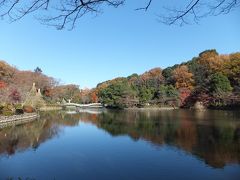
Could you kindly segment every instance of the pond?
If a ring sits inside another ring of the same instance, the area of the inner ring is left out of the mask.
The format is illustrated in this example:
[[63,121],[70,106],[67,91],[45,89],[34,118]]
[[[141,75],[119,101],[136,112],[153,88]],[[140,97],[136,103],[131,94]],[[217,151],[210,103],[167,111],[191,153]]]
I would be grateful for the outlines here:
[[41,118],[35,121],[22,125],[7,128],[0,130],[0,179],[41,179],[45,180],[78,179],[107,179],[111,180],[124,179],[144,179],[148,180],[153,179],[224,179],[228,180],[233,179],[240,179],[240,113],[236,111],[212,111],[196,112],[188,110],[173,110],[169,111],[149,110],[126,110],[120,111],[114,110],[94,111],[88,110],[76,114],[72,114],[61,111],[49,112],[41,113]]

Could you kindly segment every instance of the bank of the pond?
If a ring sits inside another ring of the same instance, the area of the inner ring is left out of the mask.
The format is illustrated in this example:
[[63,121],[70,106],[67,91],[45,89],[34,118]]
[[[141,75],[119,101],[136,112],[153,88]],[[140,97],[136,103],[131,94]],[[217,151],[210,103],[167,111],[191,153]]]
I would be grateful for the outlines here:
[[49,111],[62,110],[63,109],[62,106],[45,106],[47,107],[42,107],[41,106],[40,111]]
[[135,107],[136,108],[132,107],[134,108],[127,108],[124,110],[175,110],[180,108],[168,107],[145,107],[141,108]]
[[39,118],[39,114],[35,113],[25,113],[20,115],[6,116],[0,116],[0,129],[8,126],[15,125],[23,124],[34,120],[38,118]]

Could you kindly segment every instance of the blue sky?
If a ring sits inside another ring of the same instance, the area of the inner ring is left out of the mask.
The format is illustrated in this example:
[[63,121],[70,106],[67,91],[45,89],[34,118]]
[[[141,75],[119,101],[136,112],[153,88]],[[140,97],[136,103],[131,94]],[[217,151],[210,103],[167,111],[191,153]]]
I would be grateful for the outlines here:
[[163,68],[188,60],[197,55],[203,50],[215,48],[218,52],[223,54],[240,51],[240,15],[239,11],[235,11],[229,14],[215,17],[210,17],[202,19],[199,24],[189,25],[181,27],[177,26],[169,26],[159,23],[156,16],[158,6],[156,5],[147,12],[133,10],[139,6],[135,1],[117,9],[110,8],[106,8],[103,13],[97,17],[87,16],[80,20],[75,29],[71,31],[65,30],[59,31],[53,28],[42,25],[31,16],[29,16],[22,20],[11,24],[4,20],[0,22],[0,58],[22,70],[32,70],[38,66],[42,69],[44,73],[57,79],[61,79],[61,83],[73,83],[78,84],[82,87],[93,87],[98,83],[119,76],[127,76],[133,73],[142,73],[154,67],[161,67]]

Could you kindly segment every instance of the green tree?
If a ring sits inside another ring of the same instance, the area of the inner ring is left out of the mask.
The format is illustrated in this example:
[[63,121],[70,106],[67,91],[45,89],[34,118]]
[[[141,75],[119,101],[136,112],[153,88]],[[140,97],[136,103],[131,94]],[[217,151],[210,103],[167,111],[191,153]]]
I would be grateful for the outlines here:
[[116,108],[123,108],[131,106],[132,101],[134,101],[135,100],[136,92],[134,91],[126,80],[123,81],[115,82],[112,84],[105,88],[100,90],[99,95],[100,101],[105,105],[109,107]]
[[208,77],[208,73],[205,71],[207,71],[205,67],[201,64],[199,62],[199,58],[193,58],[192,60],[187,62],[186,64],[188,67],[190,72],[193,73],[194,76],[193,77],[195,84],[195,85],[199,87],[200,86],[205,86],[207,77]]
[[151,89],[145,87],[141,87],[139,90],[139,100],[141,104],[143,104],[147,103],[152,99],[154,95],[152,91],[151,90]]
[[35,69],[34,68],[34,72],[37,73],[42,73],[42,69],[38,67]]
[[168,101],[178,101],[179,94],[177,90],[174,86],[170,85],[161,85],[159,88],[159,89],[156,96],[159,101],[160,99],[160,102],[165,103]]
[[232,88],[229,80],[226,76],[221,73],[216,73],[210,76],[210,88],[211,92],[219,94],[220,93],[224,93],[231,92],[232,90]]
[[213,98],[209,104],[215,107],[220,106],[218,107],[223,107],[228,105],[228,101],[229,95],[231,95],[232,88],[229,80],[226,76],[221,73],[214,73],[216,74],[212,74],[209,78],[210,79],[209,83],[209,93],[212,97]]
[[172,74],[174,67],[173,65],[173,67],[169,67],[164,69],[162,72],[162,74],[165,79],[165,83],[170,84],[174,84],[174,80]]

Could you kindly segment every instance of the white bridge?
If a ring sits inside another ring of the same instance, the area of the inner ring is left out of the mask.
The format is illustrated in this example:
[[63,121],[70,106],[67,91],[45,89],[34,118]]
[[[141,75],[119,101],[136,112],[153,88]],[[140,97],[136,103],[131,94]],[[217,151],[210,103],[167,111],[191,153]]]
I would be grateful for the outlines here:
[[84,104],[70,103],[63,103],[65,104],[61,104],[61,106],[66,107],[72,107],[87,108],[103,108],[104,106],[100,103],[96,103]]

